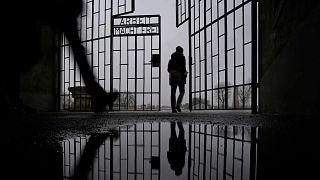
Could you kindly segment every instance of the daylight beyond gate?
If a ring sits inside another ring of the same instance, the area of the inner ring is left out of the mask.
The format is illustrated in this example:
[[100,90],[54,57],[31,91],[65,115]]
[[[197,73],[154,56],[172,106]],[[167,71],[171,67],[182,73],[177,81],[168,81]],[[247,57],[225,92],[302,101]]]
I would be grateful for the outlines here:
[[[129,111],[136,110],[149,111],[160,110],[161,55],[160,46],[161,48],[160,24],[161,20],[159,15],[127,16],[135,10],[135,0],[114,1],[104,0],[85,0],[84,10],[79,18],[79,31],[82,40],[82,44],[86,50],[87,57],[98,82],[108,92],[118,91],[120,94],[113,107],[113,110]],[[91,98],[86,92],[85,85],[81,77],[68,42],[63,35],[61,36],[60,43],[60,69],[59,73],[60,77],[60,111],[91,111]]]
[[177,27],[188,21],[189,35],[189,55],[190,59],[189,66],[190,73],[189,100],[189,108],[197,110],[216,109],[251,109],[253,113],[257,111],[258,65],[258,19],[259,5],[256,0],[176,0],[176,11]]

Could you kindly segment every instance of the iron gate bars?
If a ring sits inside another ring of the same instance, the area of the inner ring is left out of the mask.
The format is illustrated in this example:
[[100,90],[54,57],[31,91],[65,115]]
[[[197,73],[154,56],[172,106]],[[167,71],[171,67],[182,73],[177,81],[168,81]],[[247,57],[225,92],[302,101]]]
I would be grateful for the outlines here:
[[[141,179],[160,180],[161,166],[155,167],[149,162],[155,158],[160,158],[161,150],[161,123],[144,123],[142,124],[128,125],[115,129],[120,137],[110,136],[107,134],[99,134],[88,136],[81,136],[74,139],[65,140],[61,142],[63,163],[63,180],[72,179],[73,175],[74,175],[81,158],[87,158],[84,153],[89,144],[97,148],[90,151],[96,154],[92,155],[91,164],[85,164],[91,167],[88,173],[88,179],[96,180],[121,179]],[[101,144],[97,144],[98,141],[92,141],[92,136],[96,136],[96,139],[101,139],[105,138]]]
[[[149,21],[143,25],[139,22],[139,27],[143,27],[147,32],[135,32],[136,35],[123,33],[116,31],[118,27],[112,28],[113,24],[124,15],[134,12],[135,8],[135,0],[84,0],[83,12],[79,18],[79,33],[81,37],[82,43],[86,50],[87,57],[98,82],[107,91],[111,92],[115,90],[120,91],[121,96],[114,105],[114,110],[160,110],[160,46],[160,16],[145,16]],[[86,92],[85,86],[80,75],[81,73],[76,64],[69,44],[63,35],[59,40],[59,52],[60,66],[59,70],[60,88],[60,111],[91,111],[91,98]],[[136,74],[132,77],[130,73],[126,76],[120,76],[126,67],[129,72],[131,65],[135,65],[133,73]],[[136,82],[132,85],[127,87],[134,87],[132,93],[120,85],[124,82]],[[138,56],[129,57],[130,61],[124,63],[123,53],[131,54],[132,52]],[[122,50],[118,45],[124,45],[128,43],[126,50]],[[125,106],[121,107],[121,103],[125,103],[124,99],[128,99]],[[156,29],[157,32],[148,33],[150,29],[152,30]],[[135,25],[130,25],[135,29],[139,28]],[[143,76],[139,76],[139,72],[144,72]],[[151,84],[150,91],[146,86]],[[144,89],[140,90],[141,86]],[[136,18],[142,18],[142,16]]]
[[256,158],[258,142],[257,128],[253,127],[237,126],[212,125],[196,124],[189,124],[189,152],[188,169],[189,167],[188,176],[188,180],[201,179],[233,179],[254,180],[256,176]]
[[160,91],[161,75],[160,56],[161,52],[160,47],[161,47],[160,34],[161,29],[160,25],[161,19],[159,15],[142,15],[138,16],[124,16],[114,17],[112,27],[112,34],[113,36],[111,45],[112,47],[113,70],[112,75],[112,87],[120,91],[120,95],[118,103],[115,107],[119,110],[160,110]]
[[[189,108],[196,110],[219,109],[251,109],[253,113],[257,112],[257,94],[258,82],[257,78],[258,70],[258,48],[257,44],[258,18],[258,5],[257,0],[177,0],[177,27],[187,21],[189,22],[189,94]],[[183,7],[188,7],[186,12]],[[188,15],[185,20],[185,14]]]

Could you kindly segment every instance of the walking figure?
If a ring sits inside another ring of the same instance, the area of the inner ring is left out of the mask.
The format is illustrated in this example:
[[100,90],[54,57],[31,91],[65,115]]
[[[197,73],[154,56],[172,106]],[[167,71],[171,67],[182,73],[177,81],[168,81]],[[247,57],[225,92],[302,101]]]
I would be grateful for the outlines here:
[[[171,98],[170,96],[172,113],[181,112],[181,110],[180,106],[182,102],[184,94],[185,94],[185,87],[187,74],[186,67],[186,62],[185,57],[183,53],[183,48],[180,46],[176,46],[176,51],[172,54],[168,64],[169,79],[169,83],[171,87]],[[176,90],[178,86],[179,88],[179,95],[177,100],[176,98]]]

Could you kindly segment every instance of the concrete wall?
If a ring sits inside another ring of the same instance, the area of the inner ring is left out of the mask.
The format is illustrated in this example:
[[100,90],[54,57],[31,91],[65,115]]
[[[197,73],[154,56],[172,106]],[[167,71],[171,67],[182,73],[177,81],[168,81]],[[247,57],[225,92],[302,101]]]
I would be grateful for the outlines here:
[[37,45],[36,53],[37,55],[35,56],[36,60],[30,66],[26,68],[27,70],[22,73],[21,78],[21,89],[20,96],[24,103],[34,108],[36,108],[40,111],[56,111],[58,108],[57,102],[58,94],[58,70],[57,51],[56,44],[57,40],[56,35],[53,31],[49,26],[42,25],[37,27],[37,35],[36,39],[39,39],[39,45]]
[[319,64],[320,58],[320,4],[317,0],[301,1],[279,0],[262,0],[262,14],[261,19],[262,26],[261,30],[262,36],[261,48],[262,52],[261,73],[260,80],[261,84],[260,95],[260,112],[265,113],[293,114],[308,115],[313,115],[318,114],[320,107],[320,84],[319,77],[320,68]]

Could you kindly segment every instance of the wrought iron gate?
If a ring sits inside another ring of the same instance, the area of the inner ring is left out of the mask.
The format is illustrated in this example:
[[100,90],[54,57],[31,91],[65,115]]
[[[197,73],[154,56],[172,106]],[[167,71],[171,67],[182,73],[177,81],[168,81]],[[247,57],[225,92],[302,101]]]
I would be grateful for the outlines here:
[[219,109],[251,109],[254,114],[257,110],[257,93],[258,55],[258,32],[258,2],[255,0],[176,0],[176,26],[178,27],[187,21],[189,24],[189,68],[190,72],[189,81],[189,108],[196,110]]
[[[104,89],[110,92],[117,91],[121,94],[113,106],[113,110],[160,110],[160,58],[160,46],[160,22],[161,20],[159,15],[134,16],[123,16],[132,13],[135,9],[135,0],[125,0],[121,1],[113,0],[85,0],[83,12],[79,18],[79,34],[81,35],[82,43],[86,50],[87,56],[97,80]],[[86,92],[85,86],[73,56],[69,43],[65,37],[61,36],[60,43],[60,61],[61,63],[59,71],[60,79],[60,110],[65,111],[91,111],[91,98]]]
[[112,31],[113,31],[112,46],[113,71],[110,75],[112,78],[111,88],[119,89],[120,95],[119,102],[117,106],[119,110],[160,110],[160,72],[160,20],[161,22],[160,16],[148,15],[150,16],[122,16],[113,18]]

